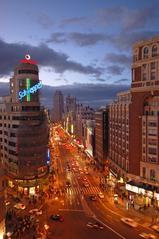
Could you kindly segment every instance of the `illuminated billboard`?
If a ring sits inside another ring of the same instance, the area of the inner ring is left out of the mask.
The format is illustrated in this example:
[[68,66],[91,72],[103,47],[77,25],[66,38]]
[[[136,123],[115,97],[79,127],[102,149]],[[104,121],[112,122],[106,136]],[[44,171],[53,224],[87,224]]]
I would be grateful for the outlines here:
[[30,95],[36,93],[41,87],[42,89],[42,83],[40,82],[36,84],[31,87],[30,88],[31,84],[30,81],[31,81],[28,77],[26,80],[26,89],[20,90],[18,94],[19,100],[21,100],[25,97],[27,97],[27,102],[31,101],[30,100]]

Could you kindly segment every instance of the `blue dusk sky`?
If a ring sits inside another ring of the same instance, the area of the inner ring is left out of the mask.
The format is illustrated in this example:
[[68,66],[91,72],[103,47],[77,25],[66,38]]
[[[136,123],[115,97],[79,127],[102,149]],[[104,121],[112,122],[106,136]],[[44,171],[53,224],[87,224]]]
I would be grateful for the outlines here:
[[131,69],[132,47],[133,43],[139,40],[150,38],[159,34],[159,0],[70,0],[0,0],[0,82],[8,82],[13,73],[14,66],[23,58],[25,54],[30,54],[33,60],[37,60],[40,71],[40,78],[45,85],[56,86],[85,84],[88,86],[92,84],[102,85],[107,84],[129,85],[131,81]]

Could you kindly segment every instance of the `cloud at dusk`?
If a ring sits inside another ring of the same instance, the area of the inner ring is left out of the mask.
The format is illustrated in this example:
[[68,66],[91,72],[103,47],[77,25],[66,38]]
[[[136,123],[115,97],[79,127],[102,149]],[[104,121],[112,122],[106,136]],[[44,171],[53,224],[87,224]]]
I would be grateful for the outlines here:
[[97,68],[93,67],[90,65],[85,66],[80,63],[70,60],[69,61],[69,56],[63,53],[55,51],[47,46],[48,45],[44,44],[37,46],[33,46],[26,44],[11,43],[7,43],[2,40],[0,40],[0,47],[1,51],[0,58],[0,70],[1,68],[0,74],[1,76],[9,74],[13,69],[13,67],[23,58],[22,54],[31,53],[33,59],[38,59],[38,64],[41,66],[47,67],[51,67],[55,72],[62,73],[66,71],[71,71],[80,73],[88,75],[90,74],[99,76],[101,73],[102,68]]

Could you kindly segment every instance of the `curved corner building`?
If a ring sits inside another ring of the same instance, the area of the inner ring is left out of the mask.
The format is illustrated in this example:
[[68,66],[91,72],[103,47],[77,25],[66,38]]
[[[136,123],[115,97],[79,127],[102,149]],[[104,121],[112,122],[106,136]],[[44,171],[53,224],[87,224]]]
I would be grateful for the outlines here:
[[10,79],[10,96],[1,97],[0,108],[0,134],[2,158],[3,162],[6,166],[9,178],[9,185],[16,188],[26,194],[33,194],[38,191],[44,181],[48,171],[47,160],[48,130],[48,124],[45,110],[40,106],[39,91],[42,86],[41,82],[39,80],[39,72],[36,63],[30,59],[27,54],[26,59],[21,61],[21,62],[15,69],[13,78]]

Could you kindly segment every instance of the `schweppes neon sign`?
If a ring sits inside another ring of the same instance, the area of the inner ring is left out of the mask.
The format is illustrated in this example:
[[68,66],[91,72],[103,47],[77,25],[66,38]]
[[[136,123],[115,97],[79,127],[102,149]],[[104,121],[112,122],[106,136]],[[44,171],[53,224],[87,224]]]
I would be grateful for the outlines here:
[[[29,81],[28,81],[27,85],[27,89],[22,89],[24,90],[19,91],[18,96],[19,94],[19,100],[21,100],[25,97],[27,96],[27,101],[30,101],[30,95],[36,93],[41,87],[42,89],[42,83],[40,82],[31,87],[29,87],[30,83],[29,85]],[[28,80],[30,79],[26,79]]]

